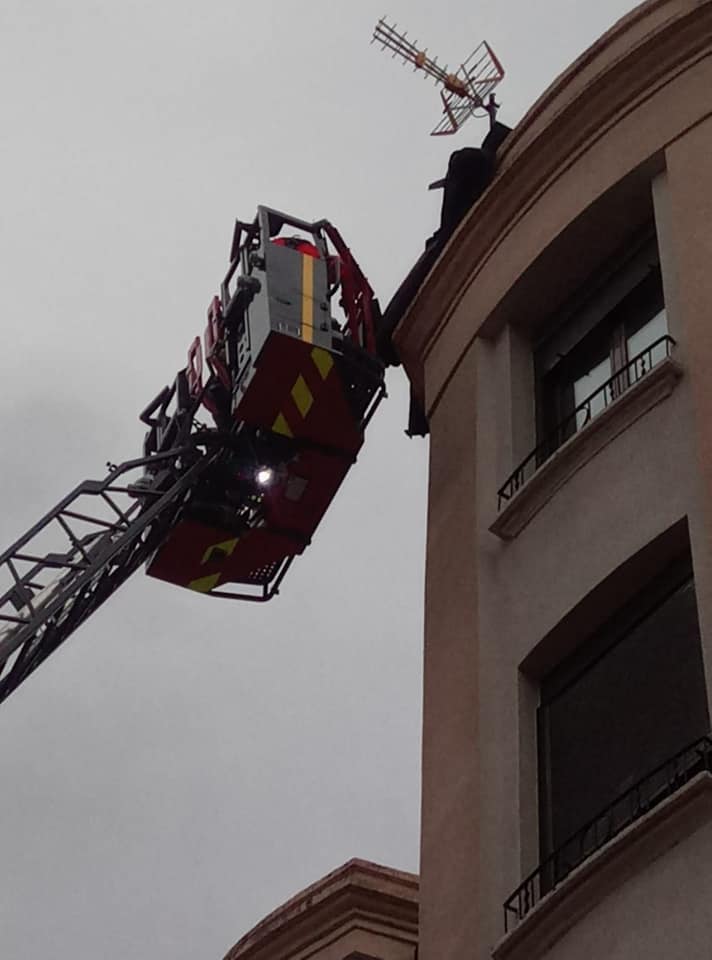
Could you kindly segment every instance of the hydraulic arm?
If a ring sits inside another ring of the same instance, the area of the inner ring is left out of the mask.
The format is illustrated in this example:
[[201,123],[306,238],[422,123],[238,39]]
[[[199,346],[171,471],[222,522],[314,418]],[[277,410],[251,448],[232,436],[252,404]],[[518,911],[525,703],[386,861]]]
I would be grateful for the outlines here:
[[[236,223],[227,276],[209,306],[206,334],[191,343],[187,364],[140,415],[148,428],[142,457],[111,467],[103,481],[85,480],[0,556],[0,702],[25,679],[136,570],[145,563],[147,574],[210,595],[262,601],[274,596],[293,558],[304,550],[362,446],[365,428],[384,393],[384,366],[376,354],[378,307],[370,286],[335,228],[326,221],[309,223],[261,206],[253,223]],[[345,319],[340,323],[332,314],[332,303],[338,297]],[[197,418],[201,410],[210,417],[207,425]]]
[[112,469],[103,481],[85,480],[0,556],[0,571],[3,592],[0,598],[0,703],[97,608],[138,569],[165,535],[190,489],[216,456],[186,447],[150,460],[152,466],[159,463],[174,475],[163,491],[144,507],[131,492],[128,482],[147,466],[147,458],[130,461]]

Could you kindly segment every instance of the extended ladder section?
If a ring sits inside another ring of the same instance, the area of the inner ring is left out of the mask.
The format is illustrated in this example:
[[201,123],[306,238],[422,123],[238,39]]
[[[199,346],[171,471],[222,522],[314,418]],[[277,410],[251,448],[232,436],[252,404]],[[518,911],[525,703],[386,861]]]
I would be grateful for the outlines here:
[[[384,365],[376,354],[377,303],[367,281],[338,232],[326,221],[307,223],[261,206],[253,224],[237,222],[228,273],[208,312],[208,326],[203,340],[196,338],[189,349],[187,364],[140,415],[148,428],[142,457],[111,467],[103,481],[85,480],[0,556],[0,702],[16,689],[53,651],[144,563],[147,574],[208,595],[262,601],[273,597],[293,559],[304,550],[363,444],[365,428],[384,393]],[[338,296],[345,320],[338,322],[332,314],[331,303]],[[212,418],[208,426],[196,419],[201,408]]]
[[[102,481],[85,480],[0,556],[0,689],[1,702],[147,559],[167,532],[187,494],[215,457],[186,447],[154,458],[143,458],[118,465]],[[138,499],[129,485],[149,463],[166,471],[163,490],[148,498]]]

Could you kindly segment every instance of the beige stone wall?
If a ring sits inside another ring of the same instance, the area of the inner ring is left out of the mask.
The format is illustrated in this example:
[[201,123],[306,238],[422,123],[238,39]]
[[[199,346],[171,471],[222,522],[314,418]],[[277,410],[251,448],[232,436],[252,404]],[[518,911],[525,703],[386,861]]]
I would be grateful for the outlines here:
[[707,960],[710,954],[710,919],[708,905],[712,896],[712,872],[709,867],[712,850],[712,825],[708,824],[706,828],[667,852],[664,857],[647,866],[646,870],[615,891],[586,916],[545,954],[551,960],[568,960],[572,957],[604,957],[608,960],[630,960],[634,957],[644,957],[648,960],[669,960],[674,957],[689,960]]
[[477,904],[479,900],[479,826],[478,701],[478,586],[472,565],[476,550],[476,523],[472,508],[476,495],[476,426],[471,403],[476,376],[474,351],[470,351],[433,419],[431,441],[425,620],[426,643],[424,673],[423,771],[421,872],[426,884],[421,889],[421,924],[420,957],[445,957],[443,937],[464,947],[477,937]]
[[[628,587],[614,572],[636,555],[646,558],[626,568],[626,577],[641,577],[689,534],[696,578],[706,672],[712,683],[712,1],[651,0],[617,25],[548,90],[507,141],[497,177],[456,234],[396,333],[398,349],[431,417],[431,452],[426,597],[420,960],[486,960],[503,935],[502,903],[538,861],[535,717],[538,680],[591,626],[618,606]],[[496,536],[497,489],[534,444],[532,343],[548,316],[655,211],[670,332],[679,343],[655,390],[611,409],[607,422],[576,437],[577,460],[514,534]],[[704,909],[712,882],[709,826],[654,861],[639,864],[615,897],[581,916],[547,954],[560,960],[577,957],[697,956],[712,934],[712,911]],[[695,885],[689,879],[707,863],[705,880]]]

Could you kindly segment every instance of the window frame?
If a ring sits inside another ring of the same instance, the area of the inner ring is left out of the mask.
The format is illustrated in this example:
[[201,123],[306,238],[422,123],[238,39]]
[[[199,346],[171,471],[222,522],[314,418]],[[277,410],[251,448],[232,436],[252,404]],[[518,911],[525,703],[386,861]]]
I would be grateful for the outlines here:
[[[571,653],[547,674],[540,682],[540,700],[536,718],[537,741],[539,849],[541,863],[562,847],[556,839],[553,821],[551,726],[549,708],[563,694],[570,689],[615,648],[630,638],[634,631],[656,614],[675,594],[689,583],[695,584],[691,558],[688,554],[670,564],[630,598]],[[710,703],[704,667],[699,619],[699,608],[696,602],[697,624],[697,645],[700,657],[700,678],[703,686],[706,715],[705,730],[698,731],[700,736],[710,734]],[[684,748],[688,743],[679,743],[679,749]],[[636,771],[642,776],[646,771]]]
[[[611,386],[611,403],[631,385],[627,367],[633,357],[628,355],[627,344],[629,338],[666,310],[655,228],[649,225],[628,247],[626,259],[620,254],[592,278],[576,299],[561,310],[533,347],[537,445],[545,445],[537,464],[543,463],[558,447],[583,426],[573,415],[577,405],[574,390],[576,381],[596,367],[589,358],[609,359],[610,374],[602,384],[616,377]],[[629,332],[631,317],[644,318],[633,332]],[[549,450],[546,440],[556,437]]]

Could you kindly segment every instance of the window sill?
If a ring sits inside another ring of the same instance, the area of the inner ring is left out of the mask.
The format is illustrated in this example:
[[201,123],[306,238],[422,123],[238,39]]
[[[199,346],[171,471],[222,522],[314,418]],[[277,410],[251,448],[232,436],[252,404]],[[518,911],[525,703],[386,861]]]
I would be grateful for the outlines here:
[[497,944],[492,953],[493,960],[538,960],[570,929],[606,897],[672,847],[712,820],[712,773],[701,772],[671,797],[657,805],[646,815],[637,820],[579,866],[558,886],[543,898],[519,924]]
[[603,448],[644,414],[671,394],[682,374],[682,367],[675,359],[667,357],[654,366],[647,374],[567,441],[547,460],[521,488],[497,517],[489,530],[501,539],[514,539],[565,483]]

